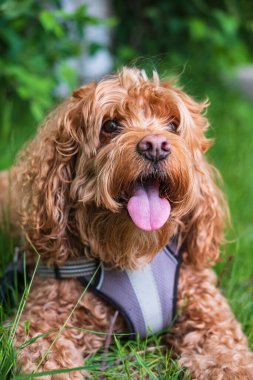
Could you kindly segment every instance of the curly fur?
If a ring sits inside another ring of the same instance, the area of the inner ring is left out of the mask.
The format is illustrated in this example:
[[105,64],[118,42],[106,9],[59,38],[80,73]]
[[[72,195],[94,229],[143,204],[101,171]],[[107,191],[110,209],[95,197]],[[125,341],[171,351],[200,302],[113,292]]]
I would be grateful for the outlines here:
[[[224,241],[223,232],[228,213],[225,198],[216,184],[217,170],[208,163],[204,155],[212,143],[204,134],[208,127],[208,121],[203,113],[209,102],[198,103],[171,82],[161,82],[156,72],[150,81],[144,72],[134,69],[123,68],[118,74],[80,88],[67,100],[48,116],[36,136],[20,154],[19,162],[13,170],[17,177],[16,185],[21,202],[20,207],[20,223],[27,238],[48,264],[63,263],[69,258],[84,255],[94,257],[123,269],[133,269],[145,264],[166,244],[171,236],[177,234],[183,248],[183,264],[180,274],[178,298],[183,310],[174,327],[172,336],[166,338],[178,351],[181,365],[188,368],[194,379],[253,379],[252,358],[239,324],[232,315],[226,301],[215,287],[215,279],[210,267],[219,258],[219,245]],[[136,144],[147,134],[165,135],[171,145],[171,156],[160,164],[160,176],[166,185],[164,191],[172,206],[170,219],[157,231],[148,232],[137,229],[128,216],[124,201],[128,198],[134,183],[139,179],[154,173],[151,163],[141,158],[136,151]],[[84,357],[103,345],[104,336],[72,330],[71,325],[106,332],[113,311],[107,304],[88,292],[81,301],[66,328],[40,369],[44,370],[80,365]],[[38,277],[33,287],[17,335],[17,345],[24,341],[23,322],[31,319],[30,336],[60,327],[83,290],[76,280],[45,280]],[[50,344],[55,333],[51,333],[21,351],[19,359],[25,373],[34,369],[39,358]],[[101,125],[108,119],[119,119],[123,130],[111,138],[101,133]],[[171,117],[176,118],[179,124],[177,135],[165,129]],[[83,378],[80,373],[71,373],[63,378],[76,379]],[[124,331],[124,323],[120,318],[115,331]]]

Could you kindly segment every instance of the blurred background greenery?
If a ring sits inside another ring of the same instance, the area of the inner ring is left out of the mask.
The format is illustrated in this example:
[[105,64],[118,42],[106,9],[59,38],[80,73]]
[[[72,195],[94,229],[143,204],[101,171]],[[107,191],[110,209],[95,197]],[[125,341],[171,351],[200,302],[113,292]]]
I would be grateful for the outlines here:
[[181,75],[181,81],[192,94],[198,97],[210,95],[210,89],[222,88],[221,76],[225,77],[238,65],[252,63],[253,29],[253,3],[248,0],[212,0],[207,2],[203,0],[178,1],[158,0],[112,1],[99,1],[104,7],[106,3],[109,11],[113,16],[103,20],[89,13],[90,1],[73,1],[71,10],[61,5],[65,1],[56,0],[44,1],[26,0],[2,0],[0,6],[0,78],[1,82],[0,101],[1,107],[0,124],[0,148],[1,152],[0,167],[6,167],[13,161],[16,151],[33,132],[48,111],[59,101],[58,86],[65,86],[67,94],[80,83],[80,71],[70,64],[70,59],[85,53],[87,58],[105,47],[94,41],[85,44],[87,26],[104,24],[112,31],[112,35],[109,49],[113,62],[114,69],[124,64],[134,64],[149,69],[157,68],[162,75]]
[[[80,84],[80,71],[70,61],[85,53],[87,58],[94,56],[102,49],[107,49],[111,57],[114,69],[127,64],[140,66],[149,72],[155,68],[164,76],[176,76],[187,91],[199,100],[209,96],[211,103],[208,114],[212,127],[209,134],[216,139],[216,144],[209,154],[209,158],[221,171],[232,214],[233,227],[228,235],[232,243],[227,245],[223,261],[217,267],[218,275],[232,306],[243,325],[253,345],[253,248],[253,178],[252,163],[253,141],[253,100],[244,94],[245,83],[241,83],[238,73],[238,66],[243,73],[253,66],[253,3],[249,0],[180,0],[174,1],[166,0],[104,1],[103,7],[108,4],[110,17],[102,19],[89,13],[90,2],[73,0],[72,4],[78,4],[70,10],[63,6],[63,1],[57,0],[1,0],[0,5],[0,78],[1,82],[0,97],[0,169],[6,168],[13,163],[17,151],[35,132],[38,125],[50,109],[61,100],[61,86],[69,95],[73,88]],[[96,28],[102,25],[106,26],[111,34],[110,47],[96,41],[87,41],[87,27],[92,26]],[[253,76],[246,76],[246,86],[253,86]],[[101,59],[100,66],[105,65]]]

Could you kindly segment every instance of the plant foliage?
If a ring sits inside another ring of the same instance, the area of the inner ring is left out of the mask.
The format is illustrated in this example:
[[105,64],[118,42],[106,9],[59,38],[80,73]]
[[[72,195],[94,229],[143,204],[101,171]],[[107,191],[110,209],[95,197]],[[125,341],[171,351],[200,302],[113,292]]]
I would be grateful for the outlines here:
[[87,14],[87,5],[82,5],[71,12],[67,12],[61,8],[61,2],[57,0],[45,1],[23,0],[4,0],[0,6],[0,44],[1,48],[0,65],[0,76],[3,100],[17,101],[30,111],[32,115],[37,121],[42,119],[45,113],[52,105],[55,100],[55,92],[56,86],[63,81],[73,88],[77,83],[77,72],[66,63],[70,58],[79,55],[83,47],[82,42],[85,26],[99,23],[98,19]]
[[220,71],[228,69],[236,64],[247,63],[252,57],[253,35],[253,4],[246,0],[238,2],[237,0],[206,1],[202,0],[176,1],[161,0],[157,1],[151,0],[136,0],[132,2],[122,2],[114,0],[113,5],[119,21],[114,38],[114,50],[118,66],[133,61],[137,56],[154,57],[156,67],[160,59],[166,66],[175,67],[190,64],[196,72],[212,77],[216,76]]

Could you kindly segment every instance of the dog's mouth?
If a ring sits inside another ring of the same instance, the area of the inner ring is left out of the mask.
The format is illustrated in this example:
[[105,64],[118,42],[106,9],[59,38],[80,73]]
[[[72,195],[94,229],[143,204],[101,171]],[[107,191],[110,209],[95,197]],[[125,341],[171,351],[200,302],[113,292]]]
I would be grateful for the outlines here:
[[168,219],[170,215],[171,207],[169,200],[165,196],[165,183],[157,177],[149,177],[144,180],[142,179],[137,181],[132,187],[130,193],[126,200],[126,206],[130,217],[135,225],[139,228],[146,231],[152,231],[160,229],[164,225]]

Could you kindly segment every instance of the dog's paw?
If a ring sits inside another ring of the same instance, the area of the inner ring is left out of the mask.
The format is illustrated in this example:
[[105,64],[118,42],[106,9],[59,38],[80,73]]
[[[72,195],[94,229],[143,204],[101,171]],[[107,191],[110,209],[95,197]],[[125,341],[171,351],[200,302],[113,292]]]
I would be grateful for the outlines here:
[[242,352],[231,352],[227,352],[219,355],[211,354],[206,355],[202,354],[183,355],[179,360],[180,365],[188,369],[187,373],[190,377],[191,380],[253,380],[253,357],[251,353],[247,351],[243,354]]
[[204,379],[213,380],[253,380],[253,368],[248,367],[242,368],[230,368],[226,367],[224,368],[217,368],[210,370],[210,374]]
[[[79,380],[90,379],[89,374],[82,370],[61,372],[62,369],[68,369],[84,366],[84,360],[80,350],[76,349],[72,341],[67,340],[61,336],[50,349],[50,342],[46,338],[42,339],[39,339],[32,344],[25,347],[20,353],[18,360],[18,365],[22,375],[27,375],[27,379],[31,373],[41,373],[40,380]],[[51,371],[51,375],[47,373]]]

